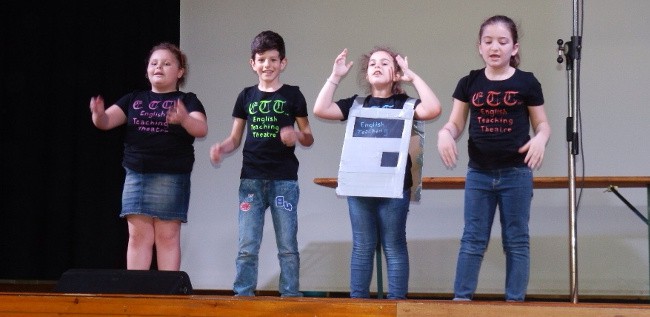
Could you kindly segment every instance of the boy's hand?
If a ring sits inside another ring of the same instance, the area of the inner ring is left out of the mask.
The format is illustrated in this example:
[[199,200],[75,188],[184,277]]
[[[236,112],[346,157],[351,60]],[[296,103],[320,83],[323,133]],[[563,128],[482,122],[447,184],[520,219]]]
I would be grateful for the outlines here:
[[289,147],[290,147],[294,146],[297,140],[296,131],[295,131],[293,126],[286,126],[280,129],[280,137],[283,144]]
[[221,144],[219,143],[215,143],[215,144],[211,146],[209,154],[210,154],[210,159],[213,165],[214,164],[219,164],[221,160]]

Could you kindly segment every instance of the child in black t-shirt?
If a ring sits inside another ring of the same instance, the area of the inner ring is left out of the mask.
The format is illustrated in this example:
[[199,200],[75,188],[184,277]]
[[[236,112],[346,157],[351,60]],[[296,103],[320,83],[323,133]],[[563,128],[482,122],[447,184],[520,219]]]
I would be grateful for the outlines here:
[[180,246],[180,235],[181,223],[187,221],[190,192],[190,176],[194,161],[193,141],[197,137],[204,137],[208,130],[204,107],[194,94],[179,91],[179,86],[184,82],[187,66],[186,56],[174,44],[162,43],[152,48],[148,62],[146,75],[151,85],[151,90],[130,93],[121,98],[113,105],[105,109],[103,97],[99,96],[91,98],[90,107],[93,122],[99,129],[106,130],[126,124],[125,145],[123,163],[126,175],[122,198],[122,210],[120,216],[127,218],[129,237],[127,252],[127,269],[150,270],[155,244],[158,270],[179,270],[181,257]]
[[[468,143],[469,161],[465,187],[464,228],[457,264],[454,292],[454,300],[471,300],[477,286],[481,263],[490,238],[490,233],[497,205],[499,207],[504,251],[506,258],[506,285],[505,300],[510,301],[524,301],[528,283],[530,259],[528,222],[533,191],[532,169],[540,168],[550,131],[543,105],[544,101],[540,84],[531,73],[519,70],[519,45],[516,25],[510,18],[503,16],[492,16],[480,26],[478,49],[485,63],[485,68],[473,71],[459,81],[454,94],[453,108],[449,120],[438,133],[438,149],[444,165],[450,168],[455,167],[458,157],[455,140],[459,137],[464,128],[469,114],[469,139]],[[531,124],[535,133],[535,137],[528,136]]]
[[[300,262],[297,241],[297,207],[299,196],[299,189],[297,175],[299,163],[294,153],[296,143],[310,147],[314,141],[308,119],[305,99],[297,86],[292,86],[280,83],[280,75],[287,65],[284,40],[280,35],[272,31],[264,31],[257,35],[251,43],[251,54],[250,65],[257,74],[259,81],[257,85],[245,88],[239,94],[232,113],[234,120],[230,135],[220,143],[215,143],[210,150],[210,157],[213,164],[219,163],[223,155],[234,151],[239,147],[245,128],[247,132],[243,152],[243,161],[240,179],[239,196],[239,248],[236,264],[236,274],[233,289],[237,296],[254,296],[257,284],[258,266],[258,256],[263,232],[265,211],[270,208],[275,231],[281,272],[278,290],[283,297],[303,296],[299,289],[299,272]],[[295,123],[299,129],[293,129]]]
[[[373,261],[376,245],[381,242],[386,258],[388,281],[388,299],[405,299],[408,291],[409,269],[409,261],[406,237],[406,222],[409,209],[411,179],[410,168],[406,168],[401,198],[390,197],[382,192],[381,197],[359,196],[347,196],[352,231],[353,245],[350,264],[350,296],[354,298],[368,298],[373,270]],[[410,97],[404,93],[401,83],[406,82],[412,84],[420,97],[410,107],[415,107],[413,118],[417,120],[430,120],[438,116],[441,111],[440,101],[425,81],[409,68],[407,60],[387,47],[376,47],[368,53],[362,56],[358,82],[365,84],[369,95],[363,99],[363,108],[377,108],[378,112],[389,109],[405,109],[405,104]],[[346,63],[348,50],[344,49],[336,58],[331,73],[321,90],[315,102],[314,114],[324,119],[337,120],[347,120],[357,95],[350,98],[333,101],[334,93],[340,82],[347,74],[352,66],[352,62]],[[393,141],[387,138],[380,141],[388,143]],[[361,161],[357,154],[354,159]],[[372,162],[363,162],[363,164],[372,164]]]

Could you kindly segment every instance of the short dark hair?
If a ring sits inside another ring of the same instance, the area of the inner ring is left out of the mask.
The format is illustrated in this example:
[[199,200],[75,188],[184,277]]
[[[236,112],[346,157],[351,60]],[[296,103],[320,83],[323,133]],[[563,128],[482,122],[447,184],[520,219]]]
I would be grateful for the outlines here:
[[256,54],[260,54],[267,51],[276,49],[279,53],[279,56],[282,61],[285,57],[285,44],[283,39],[278,33],[268,30],[260,33],[255,37],[251,43],[251,59],[254,59]]

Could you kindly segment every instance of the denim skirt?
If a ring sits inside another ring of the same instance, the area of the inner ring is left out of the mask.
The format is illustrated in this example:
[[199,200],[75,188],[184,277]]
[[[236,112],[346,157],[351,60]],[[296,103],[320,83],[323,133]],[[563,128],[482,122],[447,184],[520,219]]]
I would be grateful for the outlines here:
[[163,220],[179,220],[182,222],[187,222],[190,192],[190,173],[179,174],[159,173],[141,173],[125,168],[126,174],[122,198],[122,209],[120,215],[123,218],[129,215],[144,215]]

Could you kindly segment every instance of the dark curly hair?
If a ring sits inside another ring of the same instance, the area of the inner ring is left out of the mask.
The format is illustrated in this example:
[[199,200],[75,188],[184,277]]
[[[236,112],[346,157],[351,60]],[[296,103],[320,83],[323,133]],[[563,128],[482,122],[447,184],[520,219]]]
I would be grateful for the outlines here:
[[[360,67],[357,77],[358,84],[363,88],[366,93],[370,93],[372,91],[371,86],[366,77],[370,58],[374,53],[381,51],[388,53],[392,57],[395,68],[395,72],[400,73],[402,68],[397,64],[396,58],[399,54],[389,47],[387,46],[375,46],[372,50],[366,53],[361,56],[359,61]],[[401,94],[405,92],[401,85],[401,81],[393,82],[392,91],[393,94]]]
[[285,44],[283,39],[278,33],[268,30],[260,33],[255,37],[251,43],[251,59],[254,59],[256,54],[260,54],[267,51],[276,49],[279,53],[279,56],[282,61],[285,57]]

